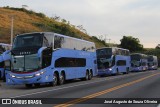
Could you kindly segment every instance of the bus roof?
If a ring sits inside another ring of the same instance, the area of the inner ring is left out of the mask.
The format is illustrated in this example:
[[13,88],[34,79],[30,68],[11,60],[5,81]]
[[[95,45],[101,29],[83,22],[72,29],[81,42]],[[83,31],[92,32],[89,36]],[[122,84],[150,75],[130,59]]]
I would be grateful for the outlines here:
[[148,55],[148,57],[156,57],[158,56],[152,55]]
[[129,55],[143,55],[148,56],[148,55],[141,53],[133,53]]
[[101,49],[114,48],[123,50],[127,50],[130,51],[127,49],[115,47],[101,47],[103,48],[98,48],[97,50]]
[[28,34],[49,34],[56,35],[67,38],[71,38],[77,40],[85,42],[92,44],[94,44],[94,42],[86,41],[88,40],[79,39],[77,38],[64,35],[52,32],[33,32],[31,33],[25,33],[17,35],[18,36],[20,36]]

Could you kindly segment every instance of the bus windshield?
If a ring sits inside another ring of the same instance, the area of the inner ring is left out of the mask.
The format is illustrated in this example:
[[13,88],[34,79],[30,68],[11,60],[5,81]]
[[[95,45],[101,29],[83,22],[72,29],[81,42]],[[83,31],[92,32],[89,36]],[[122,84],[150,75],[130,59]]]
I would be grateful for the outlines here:
[[141,57],[141,55],[135,54],[133,55],[131,55],[131,60],[134,61],[132,60],[139,61],[140,61]]
[[97,56],[99,57],[103,57],[110,56],[108,57],[109,59],[112,55],[112,49],[110,48],[107,48],[103,49],[98,49],[97,52]]
[[98,67],[98,69],[106,69],[112,66],[112,59],[110,58],[108,59],[97,59]]
[[154,61],[153,56],[149,56],[148,59],[148,61],[153,61],[153,59]]
[[27,35],[17,36],[14,42],[13,48],[17,48],[32,47],[41,47],[43,43],[43,35],[41,34],[25,34]]
[[13,66],[11,67],[13,72],[30,72],[40,69],[41,67],[40,61],[38,57],[37,58],[37,54],[31,54],[33,55],[28,55],[16,56],[12,56],[11,65]]
[[134,67],[140,67],[141,65],[142,64],[138,61],[135,60],[131,61],[131,66]]

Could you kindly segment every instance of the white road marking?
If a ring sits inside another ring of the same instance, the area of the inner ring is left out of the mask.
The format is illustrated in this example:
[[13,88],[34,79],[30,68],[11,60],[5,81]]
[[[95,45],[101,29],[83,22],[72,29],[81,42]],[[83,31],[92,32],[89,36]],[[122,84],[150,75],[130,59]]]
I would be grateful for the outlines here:
[[160,107],[160,103],[159,105],[156,107]]
[[70,86],[59,88],[48,90],[36,92],[31,93],[22,95],[15,96],[13,97],[9,97],[11,98],[15,98],[27,96],[33,95],[37,94],[44,93],[52,91],[60,90],[69,88],[81,86],[91,84],[100,82],[108,80],[113,80],[119,78],[131,76],[140,74],[141,73],[147,73],[145,72],[141,72],[139,73],[135,73],[121,76],[121,75],[116,77],[112,77],[110,78],[106,77],[106,78],[102,80],[89,82],[76,85]]

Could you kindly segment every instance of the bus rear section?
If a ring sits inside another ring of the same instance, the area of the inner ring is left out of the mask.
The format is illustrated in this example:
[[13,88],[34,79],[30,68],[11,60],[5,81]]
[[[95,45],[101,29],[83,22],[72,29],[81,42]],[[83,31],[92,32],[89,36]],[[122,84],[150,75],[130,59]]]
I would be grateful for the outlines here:
[[0,79],[3,79],[5,82],[5,62],[6,60],[10,60],[10,55],[11,45],[2,43],[0,43]]
[[148,69],[151,70],[157,70],[158,68],[158,60],[157,56],[151,55],[149,55],[147,59],[148,59]]
[[133,72],[140,71],[144,71],[148,70],[148,64],[147,55],[139,53],[133,53],[135,54],[131,54],[131,64],[132,70]]
[[74,38],[59,34],[48,32],[39,32],[41,33],[36,33],[22,34],[16,37],[15,41],[14,42],[13,48],[11,51],[11,67],[6,69],[7,73],[6,77],[8,86],[9,85],[13,85],[24,84],[28,87],[32,87],[33,85],[38,86],[45,83],[49,84],[54,86],[58,84],[64,84],[66,80],[81,78],[80,79],[88,80],[92,79],[92,77],[97,75],[97,69],[96,58],[95,45],[94,43],[79,39]]
[[130,61],[129,50],[120,48],[112,47],[107,47],[105,48],[97,49],[97,60],[98,70],[98,74],[99,76],[110,75],[114,75],[122,73],[124,74],[129,73],[131,65],[130,66]]

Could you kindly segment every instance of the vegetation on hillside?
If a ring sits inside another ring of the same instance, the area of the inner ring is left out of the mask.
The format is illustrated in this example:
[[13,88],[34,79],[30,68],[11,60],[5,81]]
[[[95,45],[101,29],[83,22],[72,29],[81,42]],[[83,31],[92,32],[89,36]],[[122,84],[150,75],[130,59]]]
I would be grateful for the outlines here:
[[[70,36],[87,40],[94,42],[95,42],[97,48],[104,47],[108,47],[110,45],[105,42],[107,41],[106,40],[101,38],[102,39],[95,37],[97,36],[92,36],[92,37],[88,35],[86,30],[84,29],[82,25],[75,26],[75,25],[70,24],[70,22],[65,20],[66,19],[62,19],[58,16],[51,17],[51,18],[42,13],[37,13],[31,10],[27,10],[23,8],[16,8],[10,7],[6,6],[8,7],[0,7],[0,42],[6,43],[10,43],[10,35],[11,21],[11,17],[15,18],[14,19],[14,36],[16,36],[18,34],[32,32],[40,32],[45,31],[54,32]],[[110,44],[111,47],[112,46],[118,46],[120,47],[129,49],[132,52],[137,52],[144,53],[150,55],[156,55],[160,60],[160,45],[157,45],[156,49],[144,49],[142,44],[141,46],[139,39],[131,36],[123,36],[123,38],[119,41],[121,42],[120,45],[114,44]]]
[[37,13],[31,10],[27,10],[23,8],[18,8],[8,7],[9,6],[1,8],[0,9],[0,42],[9,43],[10,43],[10,33],[11,21],[11,17],[15,18],[14,19],[14,37],[18,34],[32,32],[43,32],[41,31],[49,32],[53,32],[62,34],[74,37],[79,38],[90,41],[95,42],[97,48],[102,47],[109,46],[102,40],[100,40],[96,37],[92,37],[88,35],[86,31],[83,27],[82,25],[77,26],[73,25],[70,24],[70,22],[57,16],[53,17],[52,18],[48,17],[42,13]]

